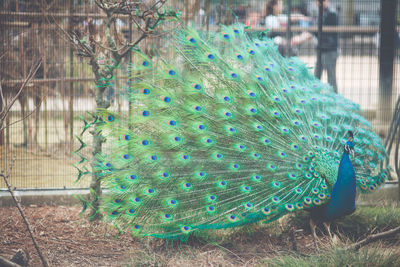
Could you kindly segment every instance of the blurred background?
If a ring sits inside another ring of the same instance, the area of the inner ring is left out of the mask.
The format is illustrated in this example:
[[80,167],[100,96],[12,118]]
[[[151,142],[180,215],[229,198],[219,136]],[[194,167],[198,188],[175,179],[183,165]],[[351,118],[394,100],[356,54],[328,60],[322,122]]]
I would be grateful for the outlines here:
[[[95,88],[93,73],[85,58],[79,57],[66,38],[62,30],[79,32],[89,27],[96,33],[96,39],[101,40],[104,36],[103,15],[93,1],[73,0],[0,0],[0,81],[5,99],[12,99],[34,62],[39,59],[43,62],[36,74],[11,110],[5,121],[11,126],[0,132],[0,169],[5,169],[12,158],[16,156],[16,163],[10,181],[17,189],[70,188],[89,187],[87,182],[75,182],[78,171],[71,165],[79,160],[72,152],[80,145],[73,136],[80,134],[83,124],[79,117],[95,109]],[[364,116],[371,121],[375,130],[384,137],[389,126],[394,106],[400,91],[400,41],[399,36],[400,14],[398,7],[392,25],[396,30],[395,42],[380,50],[381,21],[388,12],[380,9],[386,6],[379,0],[329,0],[329,10],[337,15],[337,25],[324,27],[324,31],[337,35],[338,44],[337,51],[336,79],[338,92],[360,105]],[[286,40],[281,52],[300,57],[314,72],[317,56],[317,37],[318,8],[315,0],[283,0],[280,7],[272,15],[278,18],[279,25],[272,25],[267,18],[269,1],[209,0],[168,0],[166,5],[181,11],[182,24],[194,25],[202,30],[214,30],[221,24],[240,22],[246,24],[250,33],[267,35],[279,41]],[[106,98],[112,102],[112,109],[127,109],[127,103],[123,96],[122,90],[127,80],[123,71],[118,70],[115,75],[118,79],[107,89]],[[116,29],[121,39],[134,40],[134,33],[127,17],[117,18]],[[380,67],[384,64],[390,65],[387,72],[391,85],[383,88],[380,82]],[[161,38],[157,36],[139,44],[143,50],[159,45]],[[392,62],[382,62],[379,50],[393,52]],[[327,74],[323,71],[321,79],[327,83]],[[0,180],[0,188],[5,188],[5,184]],[[305,40],[295,43],[296,37]],[[294,43],[289,48],[288,43]]]

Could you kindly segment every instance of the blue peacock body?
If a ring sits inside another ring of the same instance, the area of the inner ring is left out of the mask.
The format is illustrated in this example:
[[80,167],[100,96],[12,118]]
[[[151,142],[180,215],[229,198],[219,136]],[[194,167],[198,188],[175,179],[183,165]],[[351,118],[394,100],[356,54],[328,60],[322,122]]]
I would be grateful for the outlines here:
[[[355,171],[349,156],[350,151],[353,151],[355,145],[350,141],[348,141],[345,146],[344,152],[342,157],[340,161],[338,172],[338,178],[334,185],[332,189],[330,201],[327,203],[318,207],[311,208],[309,211],[311,212],[311,218],[317,221],[321,221],[330,222],[336,219],[352,213],[355,211],[356,187],[356,178]],[[352,132],[350,132],[351,138],[352,139]]]
[[[174,239],[185,239],[190,233],[207,229],[219,229],[239,226],[263,220],[272,221],[297,210],[306,209],[323,219],[334,219],[354,211],[355,188],[362,192],[372,192],[387,179],[386,153],[379,137],[372,130],[371,124],[360,114],[359,106],[339,95],[312,75],[306,65],[296,58],[284,58],[270,39],[249,38],[243,25],[221,26],[220,32],[202,34],[191,28],[179,28],[170,36],[167,46],[174,47],[174,54],[169,60],[157,56],[151,59],[139,51],[133,51],[135,60],[127,69],[132,79],[124,92],[131,105],[130,111],[115,112],[108,110],[97,110],[96,124],[107,140],[107,148],[104,153],[95,157],[95,171],[101,173],[102,185],[109,191],[101,196],[102,203],[101,210],[107,219],[119,228],[137,235]],[[354,157],[344,150],[346,146],[354,149]],[[354,139],[348,140],[348,131],[354,133]]]

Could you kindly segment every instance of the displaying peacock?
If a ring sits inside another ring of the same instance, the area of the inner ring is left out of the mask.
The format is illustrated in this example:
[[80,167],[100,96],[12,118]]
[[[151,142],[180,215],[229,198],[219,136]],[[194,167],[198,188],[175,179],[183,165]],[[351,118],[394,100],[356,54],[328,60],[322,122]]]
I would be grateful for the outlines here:
[[109,190],[101,196],[103,216],[122,230],[129,231],[136,235],[170,239],[186,239],[190,233],[203,230],[235,227],[263,220],[270,222],[296,210],[305,209],[310,210],[312,219],[327,222],[353,212],[355,208],[356,186],[360,192],[372,192],[387,179],[386,153],[380,139],[371,129],[371,125],[360,113],[358,105],[333,92],[332,88],[312,75],[306,65],[296,58],[283,58],[271,39],[249,38],[243,25],[222,26],[219,32],[200,33],[191,28],[179,28],[169,36],[166,47],[174,47],[174,53],[169,60],[160,57],[149,58],[139,51],[134,51],[135,63],[129,66],[128,71],[132,78],[124,93],[131,104],[129,111],[115,112],[104,110],[97,110],[95,123],[107,139],[105,153],[95,156],[95,171],[101,172],[102,185]]

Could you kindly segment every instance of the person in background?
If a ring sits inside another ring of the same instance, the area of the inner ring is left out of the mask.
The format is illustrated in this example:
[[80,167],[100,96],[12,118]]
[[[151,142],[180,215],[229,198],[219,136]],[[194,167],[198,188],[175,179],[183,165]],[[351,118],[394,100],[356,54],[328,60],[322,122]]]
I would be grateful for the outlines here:
[[[283,4],[282,0],[269,0],[267,4],[266,9],[265,25],[267,29],[271,29],[284,28],[288,26],[288,20],[287,16],[282,14],[283,10]],[[285,52],[287,40],[283,37],[286,33],[275,33],[273,32],[268,35],[274,40],[274,42],[278,47],[281,54],[285,56]],[[295,14],[291,14],[291,22],[306,21],[310,21],[311,19],[303,15],[298,13],[293,13]],[[295,54],[294,51],[291,51],[291,55]]]
[[[316,61],[315,76],[320,79],[322,74],[323,70],[327,70],[328,83],[333,87],[335,92],[338,93],[336,78],[336,64],[339,53],[338,52],[338,32],[323,32],[321,38],[321,43],[318,44],[318,46],[321,50],[321,62]],[[329,8],[329,0],[323,0],[323,20],[322,24],[325,26],[338,26],[338,16],[333,10]],[[305,32],[300,35],[293,37],[290,43],[295,46],[300,44],[304,42],[313,37],[313,35],[307,32]],[[320,1],[316,0],[317,7],[319,7],[319,2]],[[317,33],[314,35],[317,36]]]
[[287,16],[282,15],[283,8],[283,4],[281,0],[269,0],[267,4],[266,11],[265,26],[269,29],[285,27],[287,26]]

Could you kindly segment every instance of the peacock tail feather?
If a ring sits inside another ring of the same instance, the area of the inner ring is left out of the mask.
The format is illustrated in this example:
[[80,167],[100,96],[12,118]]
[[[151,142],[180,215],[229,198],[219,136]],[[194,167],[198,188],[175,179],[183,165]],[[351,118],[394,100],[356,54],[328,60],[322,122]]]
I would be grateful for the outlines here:
[[105,213],[105,218],[124,230],[132,231],[135,235],[177,239],[199,230],[228,228],[256,222],[260,220],[273,221],[288,213],[301,209],[317,207],[329,201],[332,188],[337,178],[339,164],[348,131],[354,132],[355,156],[353,160],[359,192],[372,192],[387,179],[386,153],[379,137],[372,130],[371,124],[361,115],[358,105],[333,92],[332,88],[313,76],[306,65],[297,58],[284,58],[270,39],[250,39],[243,25],[231,26],[222,26],[220,32],[203,34],[191,28],[179,28],[169,38],[168,47],[174,47],[175,53],[172,59],[150,58],[138,51],[133,51],[136,61],[127,68],[133,82],[128,84],[125,94],[131,105],[130,112],[97,111],[95,124],[106,138],[108,147],[104,153],[95,157],[94,171],[100,172],[102,184],[109,191],[102,195],[101,212]]

